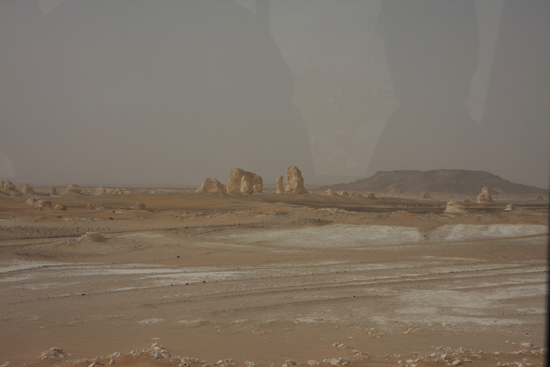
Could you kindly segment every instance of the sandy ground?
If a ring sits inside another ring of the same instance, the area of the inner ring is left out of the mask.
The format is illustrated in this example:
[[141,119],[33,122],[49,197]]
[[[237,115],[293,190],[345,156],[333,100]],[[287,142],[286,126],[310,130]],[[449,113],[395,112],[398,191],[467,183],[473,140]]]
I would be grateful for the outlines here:
[[[46,187],[36,197],[68,206],[65,212],[46,207],[39,211],[24,202],[29,198],[0,196],[0,365],[21,366],[89,366],[97,363],[134,366],[294,366],[415,366],[478,365],[539,366],[544,364],[547,283],[548,201],[542,203],[523,197],[496,197],[495,205],[470,204],[467,214],[443,214],[447,199],[463,199],[451,194],[420,201],[419,194],[370,199],[359,197],[326,197],[318,195],[234,194],[196,194],[179,190],[133,190],[131,195],[46,196]],[[96,241],[85,233],[100,232],[106,240]],[[146,210],[130,209],[138,201],[146,204]],[[502,210],[509,201],[516,204],[513,212]],[[86,207],[101,203],[99,210]]]

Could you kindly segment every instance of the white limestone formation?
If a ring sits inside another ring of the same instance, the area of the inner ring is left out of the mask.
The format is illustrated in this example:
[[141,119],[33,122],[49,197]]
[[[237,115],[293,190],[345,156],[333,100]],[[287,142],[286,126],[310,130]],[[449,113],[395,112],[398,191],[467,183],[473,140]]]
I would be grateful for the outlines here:
[[329,188],[330,189],[328,189],[321,194],[321,195],[326,196],[337,196],[337,192],[334,191]]
[[339,190],[338,192],[337,190],[337,195],[340,196],[350,196],[350,195],[347,191],[343,190]]
[[65,211],[67,210],[66,206],[61,204],[56,204],[58,205],[55,205],[54,209],[57,210]]
[[505,211],[513,211],[514,209],[514,208],[513,204],[507,204],[504,210]]
[[130,208],[130,209],[139,210],[144,210],[146,209],[146,205],[145,204],[141,202],[137,202],[135,205]]
[[63,195],[77,195],[82,194],[82,191],[77,184],[71,184],[60,194]]
[[476,201],[478,202],[476,203],[493,203],[493,200],[489,192],[489,189],[486,187],[484,187],[481,192],[477,197]]
[[301,171],[295,166],[290,166],[287,170],[286,177],[286,181],[285,194],[307,194],[308,192],[304,186],[304,180]]
[[375,199],[376,197],[374,193],[372,192],[368,192],[366,195],[367,198]]
[[281,194],[284,193],[284,178],[283,176],[279,176],[277,179],[277,188],[276,192],[277,194]]
[[99,188],[96,188],[94,195],[105,195],[107,193],[106,189],[102,187],[97,187]]
[[221,183],[215,178],[206,178],[202,183],[200,187],[196,190],[196,193],[225,193],[227,190],[227,186]]
[[464,205],[454,201],[450,201],[448,202],[447,203],[446,208],[444,211],[444,212],[449,213],[462,213],[466,212],[466,208]]
[[26,183],[21,187],[20,192],[26,195],[34,195],[35,193],[34,189],[27,183]]
[[50,190],[50,196],[57,196],[58,194],[57,189],[55,187],[51,187]]
[[261,185],[263,190],[263,179],[259,176],[254,173],[250,172],[244,170],[239,168],[236,168],[231,170],[227,187],[227,193],[243,193],[252,194],[254,191],[254,185]]

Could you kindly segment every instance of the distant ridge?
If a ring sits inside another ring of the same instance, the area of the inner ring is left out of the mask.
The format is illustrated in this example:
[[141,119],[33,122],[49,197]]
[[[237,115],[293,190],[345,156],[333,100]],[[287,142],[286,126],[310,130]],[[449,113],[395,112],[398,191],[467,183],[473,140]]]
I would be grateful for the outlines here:
[[519,195],[530,194],[547,194],[548,190],[511,182],[491,173],[483,171],[441,169],[428,171],[412,170],[380,171],[370,177],[356,180],[350,183],[343,183],[321,187],[320,189],[367,191],[389,192],[392,188],[397,188],[405,192],[427,192],[434,193],[438,192],[468,194],[478,194],[484,186],[488,187],[491,193]]

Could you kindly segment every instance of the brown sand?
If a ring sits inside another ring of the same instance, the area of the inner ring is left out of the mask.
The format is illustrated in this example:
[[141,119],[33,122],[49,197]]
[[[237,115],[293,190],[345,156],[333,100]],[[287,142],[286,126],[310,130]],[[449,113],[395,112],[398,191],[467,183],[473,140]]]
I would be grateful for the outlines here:
[[[313,195],[286,195],[196,194],[175,189],[144,194],[135,189],[130,195],[52,197],[52,203],[67,205],[67,212],[44,207],[40,212],[20,198],[0,197],[0,364],[47,366],[64,365],[89,366],[98,355],[103,364],[113,359],[116,365],[149,366],[206,365],[253,367],[252,361],[267,366],[285,364],[332,365],[371,366],[438,366],[452,363],[496,366],[498,362],[541,365],[544,358],[545,301],[547,276],[547,206],[520,198],[495,198],[495,204],[469,204],[467,214],[442,213],[451,196],[424,200],[389,198],[374,199]],[[82,236],[87,232],[100,232],[107,240],[98,243]],[[43,359],[39,356],[54,346],[64,351]],[[152,359],[166,348],[171,358]],[[90,210],[86,205],[102,203],[106,209]],[[137,201],[146,204],[145,210],[130,209]],[[512,201],[516,210],[508,213],[502,209]]]

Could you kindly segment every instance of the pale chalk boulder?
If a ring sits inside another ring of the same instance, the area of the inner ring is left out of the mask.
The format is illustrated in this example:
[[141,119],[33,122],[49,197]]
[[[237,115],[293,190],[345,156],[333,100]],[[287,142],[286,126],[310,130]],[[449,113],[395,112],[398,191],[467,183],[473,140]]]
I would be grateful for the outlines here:
[[26,202],[26,204],[31,205],[35,205],[38,200],[36,197],[33,197],[29,198]]
[[82,191],[77,184],[71,184],[60,194],[63,195],[77,195],[82,194]]
[[368,192],[366,195],[367,198],[375,199],[376,197],[374,193],[372,192]]
[[34,195],[35,193],[34,189],[27,183],[26,183],[21,187],[20,192],[26,195]]
[[493,200],[489,192],[489,189],[486,187],[484,187],[481,192],[477,197],[476,201],[478,202],[476,203],[493,203]]
[[253,186],[253,193],[257,194],[262,193],[263,189],[263,184],[257,184]]
[[277,179],[277,188],[276,192],[277,194],[281,194],[284,193],[284,178],[283,176],[279,176]]
[[466,212],[466,208],[464,205],[454,201],[448,201],[446,205],[446,210],[445,208],[444,212],[449,213],[462,213]]
[[330,188],[328,189],[321,194],[321,195],[326,196],[337,196],[337,192],[332,190]]
[[505,211],[513,211],[514,209],[514,208],[513,204],[507,204],[504,210]]
[[202,183],[200,187],[196,190],[196,193],[225,193],[227,190],[227,186],[218,181],[216,178],[206,178]]
[[286,181],[285,194],[307,194],[308,192],[304,186],[304,180],[301,171],[295,166],[290,166],[287,170],[286,177]]
[[65,211],[67,210],[66,206],[61,204],[56,204],[58,205],[55,205],[54,209],[57,210]]
[[350,196],[350,195],[347,191],[343,190],[339,190],[338,192],[337,190],[337,195],[340,196]]

